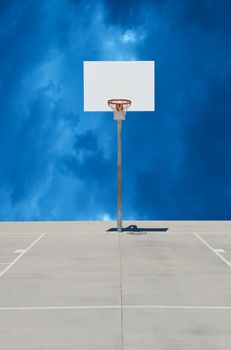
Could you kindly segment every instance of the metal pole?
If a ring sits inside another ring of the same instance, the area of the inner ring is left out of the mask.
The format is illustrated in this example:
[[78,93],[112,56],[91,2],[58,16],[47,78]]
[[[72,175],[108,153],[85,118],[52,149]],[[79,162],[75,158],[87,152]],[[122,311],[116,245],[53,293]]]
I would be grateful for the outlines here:
[[122,120],[117,120],[117,232],[122,232]]

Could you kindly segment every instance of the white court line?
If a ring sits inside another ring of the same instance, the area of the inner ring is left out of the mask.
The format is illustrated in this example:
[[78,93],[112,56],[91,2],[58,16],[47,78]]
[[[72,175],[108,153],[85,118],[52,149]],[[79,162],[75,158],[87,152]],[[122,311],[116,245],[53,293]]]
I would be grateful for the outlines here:
[[231,263],[220,254],[217,250],[218,249],[215,249],[198,234],[196,233],[193,234],[208,248],[222,260],[225,264],[231,268]]
[[130,309],[170,309],[231,309],[231,306],[208,306],[194,305],[196,306],[190,305],[125,305],[127,306],[123,306],[123,308]]
[[16,254],[20,254],[24,252],[26,250],[24,249],[17,249],[13,252]]
[[27,311],[40,310],[78,310],[111,309],[165,309],[182,309],[191,310],[195,309],[216,310],[231,310],[231,306],[205,306],[197,305],[199,306],[187,305],[122,305],[124,306],[118,305],[84,305],[80,306],[51,306],[29,307],[0,307],[0,311],[7,310],[23,311],[23,310]]
[[7,266],[4,270],[0,272],[0,278],[16,264],[30,249],[42,238],[44,237],[45,233],[42,234],[35,240],[24,250]]
[[225,250],[223,249],[218,249],[220,248],[216,249],[218,248],[215,249],[213,250],[219,253],[225,253]]

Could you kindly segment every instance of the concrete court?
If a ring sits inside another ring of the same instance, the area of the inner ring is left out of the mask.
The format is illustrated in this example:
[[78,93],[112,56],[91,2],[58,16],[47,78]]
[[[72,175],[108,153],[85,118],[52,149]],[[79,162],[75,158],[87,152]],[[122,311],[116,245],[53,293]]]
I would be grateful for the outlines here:
[[124,226],[135,224],[139,227],[146,228],[147,234],[136,234],[107,232],[111,227],[115,227],[115,222],[68,222],[0,223],[0,350],[73,350],[87,350],[91,349],[110,350],[231,350],[231,221],[197,221],[191,222],[163,221],[140,222],[125,222]]

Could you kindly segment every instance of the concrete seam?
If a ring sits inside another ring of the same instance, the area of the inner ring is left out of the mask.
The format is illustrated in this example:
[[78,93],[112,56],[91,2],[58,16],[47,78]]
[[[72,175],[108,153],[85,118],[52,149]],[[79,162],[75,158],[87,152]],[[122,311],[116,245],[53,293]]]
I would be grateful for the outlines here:
[[120,235],[118,236],[119,242],[119,251],[120,269],[120,299],[121,309],[120,307],[121,315],[121,349],[123,350],[124,346],[123,331],[123,298],[123,294],[122,277],[122,258],[121,243],[121,239]]

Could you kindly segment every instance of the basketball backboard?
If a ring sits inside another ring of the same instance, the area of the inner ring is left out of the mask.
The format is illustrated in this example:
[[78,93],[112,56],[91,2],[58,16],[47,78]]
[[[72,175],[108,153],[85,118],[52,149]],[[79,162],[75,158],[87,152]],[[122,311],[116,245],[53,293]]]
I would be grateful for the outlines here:
[[155,111],[154,92],[154,61],[84,61],[84,111],[93,111],[97,112],[104,111],[112,111],[106,102],[110,99],[128,99],[132,101],[129,111]]

